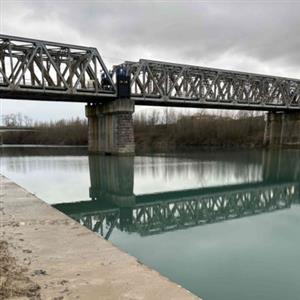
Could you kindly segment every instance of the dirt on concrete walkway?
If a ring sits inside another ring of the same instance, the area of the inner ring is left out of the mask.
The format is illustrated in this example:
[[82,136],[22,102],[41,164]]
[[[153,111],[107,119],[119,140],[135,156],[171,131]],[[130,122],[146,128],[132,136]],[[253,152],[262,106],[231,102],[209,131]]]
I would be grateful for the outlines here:
[[15,258],[11,254],[8,248],[8,242],[0,240],[0,300],[7,299],[24,299],[37,300],[41,299],[40,292],[40,288],[38,284],[34,282],[26,275],[27,269],[18,265]]

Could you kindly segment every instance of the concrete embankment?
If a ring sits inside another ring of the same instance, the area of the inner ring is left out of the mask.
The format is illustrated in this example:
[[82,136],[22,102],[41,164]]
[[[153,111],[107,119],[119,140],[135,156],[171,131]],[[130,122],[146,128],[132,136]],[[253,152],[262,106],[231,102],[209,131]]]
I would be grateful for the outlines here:
[[[200,299],[188,291],[151,269],[140,263],[133,257],[123,252],[109,242],[98,236],[47,204],[5,177],[0,176],[0,217],[1,235],[0,240],[8,242],[9,253],[32,283],[37,284],[40,288],[41,299],[86,299],[90,300],[97,299],[129,300],[140,299],[176,299],[181,300]],[[0,284],[4,285],[8,278],[0,274]],[[39,299],[30,297],[21,299]]]

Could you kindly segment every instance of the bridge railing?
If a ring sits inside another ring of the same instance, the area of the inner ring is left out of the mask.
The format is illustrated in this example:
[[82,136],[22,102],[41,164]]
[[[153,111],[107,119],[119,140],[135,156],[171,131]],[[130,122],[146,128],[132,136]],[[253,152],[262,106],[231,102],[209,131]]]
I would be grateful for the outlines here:
[[78,46],[10,36],[0,35],[0,84],[1,94],[8,92],[15,95],[24,92],[29,92],[27,98],[32,94],[48,94],[55,101],[55,94],[61,94],[76,96],[92,96],[96,97],[103,96],[107,97],[110,96],[115,97],[116,93],[115,85],[97,49],[90,47],[84,47]]
[[184,106],[217,107],[224,108],[229,107],[243,109],[254,108],[263,110],[274,109],[300,109],[300,80],[232,71],[163,62],[142,59],[138,62],[126,62],[121,66],[126,68],[131,77],[131,96],[140,104],[152,102],[153,105],[157,105],[180,106],[180,102]]

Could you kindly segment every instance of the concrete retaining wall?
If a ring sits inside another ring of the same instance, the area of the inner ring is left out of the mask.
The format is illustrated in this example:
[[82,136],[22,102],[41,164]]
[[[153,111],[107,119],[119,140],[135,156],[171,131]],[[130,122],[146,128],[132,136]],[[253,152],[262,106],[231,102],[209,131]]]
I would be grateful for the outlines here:
[[11,253],[16,257],[19,264],[28,268],[27,272],[34,282],[41,286],[42,299],[85,299],[89,300],[98,299],[104,300],[147,299],[181,300],[200,299],[188,291],[164,277],[157,272],[140,263],[133,257],[125,253],[107,241],[85,228],[3,176],[0,176],[0,184],[1,202],[0,209],[1,239],[9,241]]

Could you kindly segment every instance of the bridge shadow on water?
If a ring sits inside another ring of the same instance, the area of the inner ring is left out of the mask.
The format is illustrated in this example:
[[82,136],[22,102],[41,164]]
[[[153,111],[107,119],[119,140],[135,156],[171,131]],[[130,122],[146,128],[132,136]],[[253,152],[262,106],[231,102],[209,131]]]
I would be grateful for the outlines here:
[[242,218],[289,208],[295,204],[299,204],[299,193],[300,171],[294,160],[290,156],[289,152],[273,151],[265,151],[261,160],[262,168],[262,180],[255,182],[189,189],[148,194],[134,195],[134,157],[113,157],[89,156],[90,182],[90,200],[71,203],[61,203],[52,205],[93,231],[108,239],[115,228],[130,233],[137,233],[142,236],[152,235],[207,224],[215,223],[238,218]]

